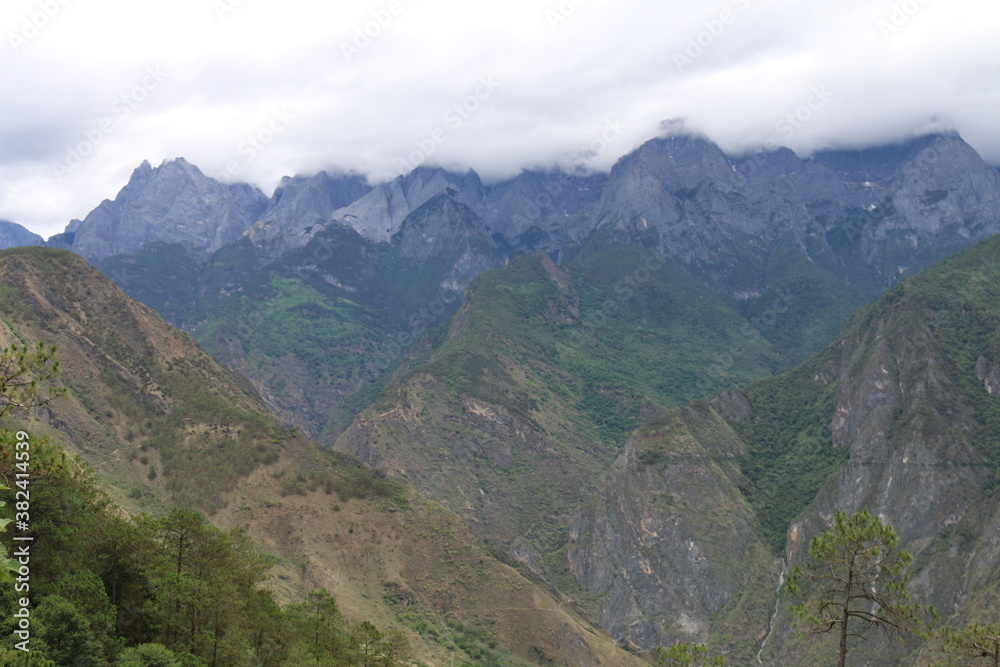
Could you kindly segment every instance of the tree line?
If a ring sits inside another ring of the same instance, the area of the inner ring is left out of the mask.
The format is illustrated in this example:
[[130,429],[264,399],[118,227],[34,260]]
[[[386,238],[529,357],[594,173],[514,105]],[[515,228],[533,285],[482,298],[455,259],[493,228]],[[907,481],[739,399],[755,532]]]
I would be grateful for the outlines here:
[[[271,562],[257,551],[244,529],[224,531],[209,524],[201,512],[177,508],[163,518],[143,514],[127,519],[101,490],[91,469],[57,448],[36,442],[32,450],[31,521],[32,550],[30,590],[31,602],[31,665],[116,666],[149,665],[263,667],[290,665],[401,665],[410,657],[406,636],[395,630],[383,632],[367,621],[351,622],[340,612],[335,599],[325,590],[311,591],[303,601],[281,606],[263,583]],[[14,613],[19,594],[9,582],[0,586],[0,664],[26,665],[28,656],[13,649]],[[9,479],[14,465],[9,431],[0,435],[0,478]]]
[[[4,549],[0,557],[0,663],[7,665],[72,665],[76,667],[280,667],[286,665],[354,665],[392,667],[407,664],[411,652],[405,635],[395,629],[384,633],[368,621],[349,622],[327,590],[312,591],[301,601],[281,606],[263,583],[270,565],[242,528],[225,532],[209,524],[199,511],[176,508],[166,516],[126,517],[104,492],[91,468],[58,447],[35,440],[31,454],[32,565],[30,582],[32,631],[31,653],[15,650],[15,611],[25,593],[16,591],[11,576],[19,564],[10,559],[9,510],[18,463],[15,433],[4,429],[0,434],[0,528]],[[899,534],[879,517],[862,510],[850,515],[838,510],[830,529],[810,539],[808,561],[791,572],[783,587],[798,601],[791,608],[806,633],[836,635],[838,666],[846,667],[851,638],[864,638],[872,628],[901,639],[911,635],[931,639],[947,657],[938,664],[953,665],[955,656],[964,658],[962,665],[1000,665],[1000,623],[973,624],[958,628],[935,628],[936,611],[910,600],[907,571],[913,556],[899,548]],[[14,346],[0,350],[0,421],[11,413],[56,399],[62,393],[47,383],[59,373],[55,347]],[[725,659],[704,646],[681,643],[657,649],[653,659],[658,667],[722,667]]]
[[[58,447],[33,438],[30,453],[30,528],[17,534],[31,537],[30,590],[16,590],[11,575],[19,565],[11,559],[12,535],[2,531],[3,554],[0,560],[0,665],[49,665],[142,667],[280,667],[286,665],[358,665],[391,667],[408,663],[410,649],[406,637],[396,629],[384,632],[368,621],[350,621],[341,612],[334,597],[324,590],[311,591],[302,601],[280,606],[264,583],[271,562],[256,549],[245,529],[226,531],[213,527],[199,511],[177,508],[165,516],[125,516],[102,489],[94,472],[80,459],[70,457]],[[0,420],[59,396],[60,391],[50,392],[46,382],[59,373],[54,348],[13,346],[0,351]],[[14,431],[0,430],[0,485],[14,487],[25,462],[18,458]],[[16,649],[15,613],[24,597],[30,598],[30,653]],[[7,530],[15,503],[11,487],[0,490],[0,531]]]

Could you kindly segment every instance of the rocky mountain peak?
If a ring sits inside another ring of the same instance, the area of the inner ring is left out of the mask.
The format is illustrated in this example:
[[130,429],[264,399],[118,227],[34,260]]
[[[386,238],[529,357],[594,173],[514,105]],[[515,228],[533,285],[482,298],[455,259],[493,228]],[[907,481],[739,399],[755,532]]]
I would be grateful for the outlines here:
[[[128,182],[119,192],[116,199],[128,199],[135,196],[143,190],[154,176],[154,169],[151,165],[148,160],[143,160],[141,164],[133,170]],[[67,229],[66,232],[76,231]]]
[[152,168],[146,160],[134,171],[128,183],[113,201],[105,200],[79,224],[72,242],[72,249],[92,261],[113,255],[136,252],[144,245],[156,241],[181,244],[197,255],[205,255],[236,239],[267,207],[267,198],[257,189],[246,184],[227,185],[206,176],[196,167],[181,157]]
[[283,178],[273,195],[268,209],[245,234],[268,257],[275,257],[286,251],[304,246],[322,229],[336,220],[335,211],[365,196],[372,189],[361,175],[353,174],[330,174],[324,170],[310,176],[301,175]]
[[477,213],[482,209],[482,185],[477,174],[471,170],[464,175],[456,174],[434,167],[419,167],[408,174],[399,176],[390,182],[378,185],[362,198],[333,212],[333,218],[355,229],[364,237],[377,242],[385,242],[400,230],[403,220],[411,213],[437,195],[450,188],[456,191],[464,204]]
[[41,236],[33,233],[19,224],[4,220],[0,220],[0,250],[8,248],[21,246],[42,245],[44,241]]
[[823,151],[804,159],[785,149],[730,157],[700,136],[678,135],[651,140],[616,164],[593,215],[594,222],[628,243],[653,244],[658,254],[674,259],[707,275],[710,283],[725,291],[738,274],[739,289],[746,291],[747,283],[764,284],[770,255],[777,246],[790,243],[820,267],[839,256],[828,269],[840,274],[848,263],[860,263],[849,273],[883,289],[918,263],[922,266],[999,231],[1000,179],[956,133],[926,135],[901,144],[856,150]]

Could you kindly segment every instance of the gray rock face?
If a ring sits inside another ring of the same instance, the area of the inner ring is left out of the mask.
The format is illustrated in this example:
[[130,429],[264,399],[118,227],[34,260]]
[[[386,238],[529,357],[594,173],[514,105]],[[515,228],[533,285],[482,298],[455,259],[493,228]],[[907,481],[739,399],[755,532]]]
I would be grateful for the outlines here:
[[268,200],[258,189],[245,184],[227,185],[205,176],[199,169],[181,157],[153,169],[147,161],[134,171],[129,182],[113,201],[105,200],[80,223],[74,234],[72,249],[92,262],[112,255],[134,253],[145,244],[155,241],[181,244],[198,256],[206,256],[238,238],[266,209]]
[[577,176],[558,171],[544,172],[527,171],[513,179],[488,187],[483,185],[475,171],[458,174],[435,168],[421,167],[408,174],[377,186],[365,195],[334,212],[331,219],[355,229],[364,237],[376,242],[387,241],[399,232],[406,217],[447,189],[455,191],[457,199],[482,219],[491,234],[500,236],[519,254],[544,250],[556,254],[568,246],[579,245],[593,229],[592,212],[599,199],[605,175]]
[[387,241],[400,230],[403,220],[411,213],[437,195],[450,188],[456,191],[465,205],[478,212],[482,205],[481,184],[477,175],[471,171],[463,177],[440,169],[420,167],[406,175],[398,177],[391,182],[379,185],[366,195],[354,202],[339,209],[332,214],[334,219],[355,229],[364,237],[377,242]]
[[[785,148],[767,154],[729,157],[713,144],[691,135],[652,140],[615,164],[594,215],[594,224],[632,240],[651,242],[658,252],[695,268],[722,292],[758,292],[765,288],[768,259],[777,247],[794,247],[818,265],[850,279],[866,281],[885,289],[914,267],[924,268],[938,259],[1000,231],[1000,179],[957,134],[926,136],[904,145],[851,152],[826,152],[802,160]],[[868,276],[857,276],[859,266]]]
[[[739,653],[740,638],[761,649],[761,664],[770,665],[810,664],[813,644],[798,637],[784,601],[772,624],[766,618],[774,606],[779,577],[774,571],[768,584],[768,549],[759,541],[758,519],[787,501],[781,493],[755,515],[744,499],[740,467],[753,447],[749,438],[761,424],[794,421],[798,438],[810,431],[827,433],[814,446],[843,452],[846,461],[833,469],[807,507],[789,523],[784,558],[789,567],[803,562],[810,538],[828,529],[834,512],[868,509],[898,530],[903,548],[915,555],[911,591],[923,604],[933,604],[955,626],[996,606],[1000,557],[995,460],[988,460],[995,428],[991,426],[1000,367],[993,283],[999,278],[995,238],[891,291],[880,303],[858,316],[840,340],[787,376],[767,380],[764,392],[727,391],[707,405],[697,403],[653,420],[634,435],[572,527],[567,559],[598,619],[613,635],[646,647],[677,641],[710,641],[731,652],[727,662],[746,665],[755,653]],[[915,664],[902,648],[875,641],[856,643],[851,664]],[[779,398],[782,382],[801,389],[803,381],[832,396],[830,411],[810,412],[812,405]],[[770,460],[784,455],[786,444],[768,442]],[[808,474],[810,464],[800,460],[794,475]],[[770,401],[793,401],[775,412]]]
[[[753,643],[766,632],[768,593],[762,590],[758,605],[747,605],[740,593],[770,576],[772,558],[757,535],[754,515],[736,486],[741,476],[737,460],[743,453],[743,443],[715,410],[703,401],[656,418],[635,434],[610,469],[599,490],[572,526],[567,551],[570,567],[589,599],[597,599],[590,611],[612,635],[648,650],[679,641],[700,643],[708,641],[712,624],[738,642]],[[727,616],[737,619],[729,628],[723,619]]]
[[334,212],[368,194],[372,189],[360,175],[332,175],[322,171],[312,176],[285,177],[273,195],[269,208],[262,216],[246,233],[254,244],[267,249],[270,256],[276,256],[287,250],[304,246],[320,231],[330,224],[335,218]]
[[555,255],[566,249],[580,244],[593,230],[592,215],[607,177],[601,174],[583,177],[556,170],[548,172],[526,171],[511,180],[497,184],[488,190],[485,197],[483,218],[492,231],[504,237],[516,252],[525,254],[542,250]]
[[[465,245],[469,252],[484,257],[491,257],[499,254],[499,250],[484,222],[463,201],[461,194],[452,188],[448,188],[408,215],[398,231],[389,240],[398,249],[403,257],[420,261],[424,261],[444,250],[451,250]],[[488,267],[484,267],[478,270],[469,267],[470,272],[463,279],[463,287],[481,270]],[[496,263],[490,260],[488,268],[495,267]]]
[[20,225],[6,220],[0,220],[0,249],[5,249],[13,247],[36,245],[44,245],[44,239],[40,236],[31,232],[27,229]]
[[75,228],[53,239],[53,245],[68,246],[91,260],[134,251],[152,240],[179,243],[204,256],[245,233],[269,260],[305,244],[332,222],[349,226],[374,243],[388,242],[411,213],[450,187],[516,255],[544,250],[554,256],[584,244],[596,229],[626,243],[640,242],[695,269],[721,293],[742,299],[767,289],[771,256],[790,247],[842,279],[865,283],[876,293],[906,274],[1000,230],[1000,175],[955,134],[924,137],[904,145],[851,152],[826,152],[804,160],[785,148],[767,154],[732,157],[705,139],[687,135],[653,140],[621,159],[608,176],[526,171],[515,178],[487,187],[473,171],[460,175],[427,166],[372,188],[358,175],[319,174],[284,179],[270,202],[248,184],[226,185],[209,178],[181,158],[154,169],[144,162],[115,200],[104,202]]

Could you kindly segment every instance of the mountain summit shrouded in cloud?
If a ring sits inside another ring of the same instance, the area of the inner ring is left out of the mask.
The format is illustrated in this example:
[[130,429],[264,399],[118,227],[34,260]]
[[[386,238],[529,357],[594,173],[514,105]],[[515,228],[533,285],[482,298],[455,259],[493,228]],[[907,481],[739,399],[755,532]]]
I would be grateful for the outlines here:
[[339,171],[363,174],[373,185],[425,164],[457,171],[473,168],[487,181],[509,178],[524,169],[558,166],[568,170],[607,170],[619,158],[658,133],[663,118],[686,118],[688,130],[702,133],[732,154],[778,144],[805,155],[821,147],[861,147],[901,140],[926,131],[954,127],[991,164],[1000,163],[1000,140],[994,128],[1000,102],[995,71],[1000,7],[980,0],[880,2],[852,0],[831,7],[764,0],[725,0],[718,3],[583,0],[517,1],[493,6],[445,0],[390,0],[334,5],[307,0],[184,0],[159,6],[103,0],[84,4],[19,0],[4,6],[0,82],[9,93],[0,102],[0,214],[48,237],[113,195],[137,163],[183,156],[219,180],[251,182],[269,193],[284,175]]

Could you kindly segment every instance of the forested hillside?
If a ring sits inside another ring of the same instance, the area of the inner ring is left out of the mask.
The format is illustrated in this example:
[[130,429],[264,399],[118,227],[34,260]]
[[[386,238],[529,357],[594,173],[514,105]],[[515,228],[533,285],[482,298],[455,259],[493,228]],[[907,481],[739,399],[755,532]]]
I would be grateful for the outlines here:
[[[159,643],[177,655],[191,653],[199,664],[349,664],[363,664],[358,653],[402,655],[407,644],[414,659],[437,663],[453,653],[468,664],[503,664],[547,659],[598,664],[635,662],[556,594],[498,561],[453,514],[351,458],[325,451],[272,417],[249,384],[198,349],[190,336],[167,325],[152,311],[128,298],[82,259],[68,252],[41,248],[8,250],[0,254],[1,310],[4,344],[33,347],[42,341],[55,343],[65,394],[27,412],[15,411],[5,426],[8,439],[19,429],[30,435],[33,448],[31,537],[39,565],[33,571],[32,607],[38,614],[38,656],[77,651],[123,661],[144,643]],[[5,446],[2,473],[11,488],[16,474],[13,447]],[[211,591],[232,589],[232,595],[217,596]]]

